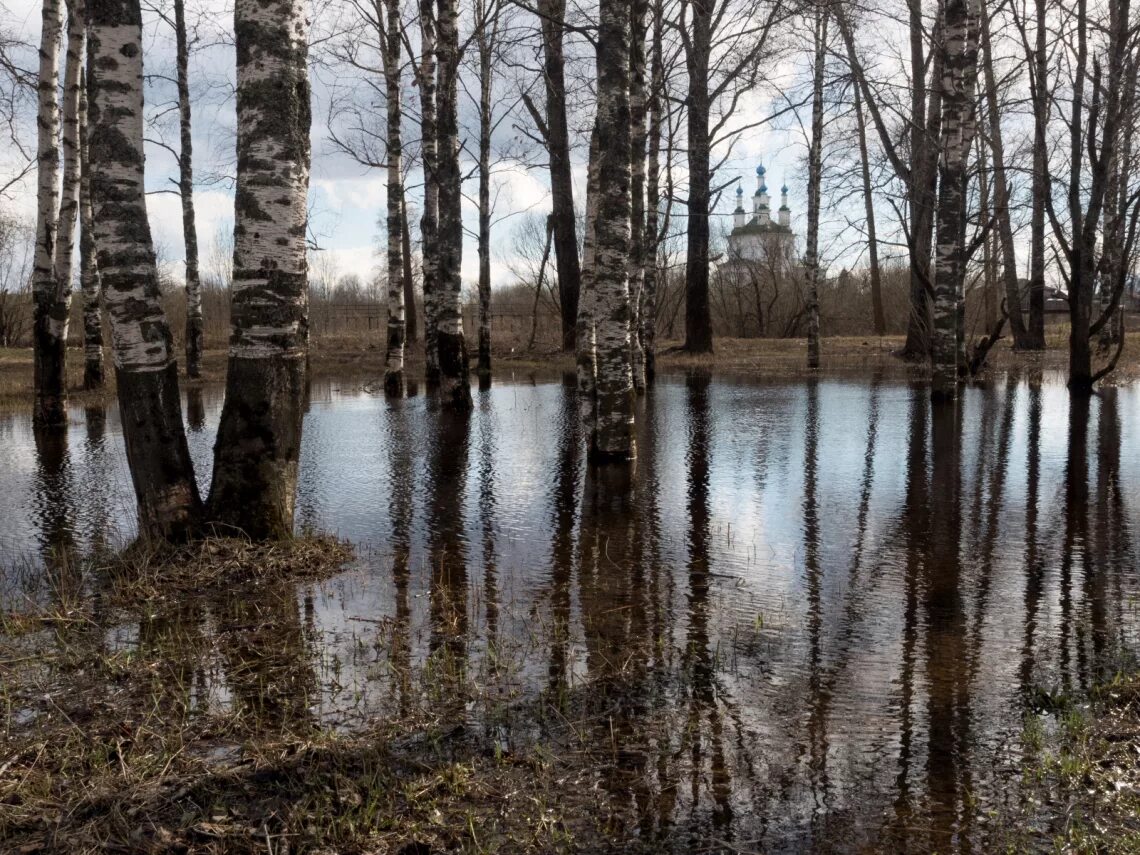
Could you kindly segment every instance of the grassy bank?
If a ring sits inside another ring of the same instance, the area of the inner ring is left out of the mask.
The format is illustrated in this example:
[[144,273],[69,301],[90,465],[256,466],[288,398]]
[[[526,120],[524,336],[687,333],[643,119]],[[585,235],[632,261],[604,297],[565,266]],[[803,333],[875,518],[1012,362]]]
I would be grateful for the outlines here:
[[[695,356],[682,351],[679,342],[663,341],[658,347],[658,365],[661,372],[700,369],[726,374],[760,377],[807,377],[805,341],[798,339],[744,339],[722,338],[716,341],[714,354]],[[827,337],[823,342],[821,370],[828,375],[862,374],[875,370],[888,377],[925,377],[925,366],[904,362],[891,355],[902,346],[902,336]],[[378,346],[360,338],[345,338],[313,343],[309,365],[314,376],[333,376],[376,380],[384,375],[384,353]],[[1015,354],[1003,341],[991,352],[990,368],[1020,367],[1065,370],[1067,363],[1067,327],[1058,324],[1048,328],[1048,349],[1042,353]],[[15,407],[30,405],[33,367],[31,349],[0,349],[0,406]],[[506,347],[494,353],[494,370],[499,373],[568,372],[575,370],[574,355],[549,349],[528,350]],[[108,385],[102,390],[88,393],[82,389],[82,351],[73,348],[68,355],[68,385],[75,404],[114,396],[114,371],[108,371]],[[226,357],[224,350],[209,350],[204,353],[202,379],[190,382],[209,384],[225,381]],[[1130,381],[1140,374],[1140,355],[1127,346],[1111,382]],[[423,376],[422,347],[409,348],[408,367],[409,377]]]

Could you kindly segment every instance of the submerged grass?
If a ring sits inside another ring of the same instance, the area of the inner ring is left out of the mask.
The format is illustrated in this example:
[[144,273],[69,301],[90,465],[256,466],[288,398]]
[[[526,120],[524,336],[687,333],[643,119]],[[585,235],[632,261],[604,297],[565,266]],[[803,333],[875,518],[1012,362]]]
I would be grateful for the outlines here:
[[[770,637],[775,617],[741,622],[726,649],[673,648],[667,634],[633,633],[612,649],[600,642],[618,628],[611,609],[592,618],[594,667],[586,679],[554,678],[536,693],[519,692],[520,671],[559,627],[528,620],[533,639],[498,639],[476,652],[473,632],[439,619],[424,659],[416,659],[411,621],[368,619],[354,641],[390,692],[361,727],[337,729],[319,715],[321,681],[338,675],[313,673],[321,641],[311,630],[312,583],[338,571],[353,555],[348,545],[326,538],[301,538],[290,544],[261,546],[238,540],[214,540],[172,550],[132,550],[82,565],[89,590],[0,636],[0,851],[28,853],[352,853],[752,852],[760,847],[721,844],[714,817],[744,803],[763,811],[766,797],[787,785],[763,771],[779,767],[772,745],[757,744],[718,687],[723,675],[752,667],[737,655]],[[1139,676],[1102,685],[1087,702],[1052,694],[1031,700],[1022,735],[1019,772],[1008,811],[991,817],[979,851],[1139,853],[1140,680]],[[686,797],[699,782],[715,803],[709,826],[685,827]],[[731,768],[756,791],[736,793]],[[836,849],[854,826],[836,823]],[[730,756],[709,767],[719,744]],[[971,802],[967,810],[984,813],[994,806]],[[515,607],[501,603],[501,620]]]
[[1135,855],[1140,852],[1140,672],[1120,673],[1082,698],[1050,696],[1050,703],[1027,715],[1021,741],[1025,754],[1017,800],[1009,814],[1001,816],[999,839],[1005,851],[1023,853],[1048,851],[1092,855]]

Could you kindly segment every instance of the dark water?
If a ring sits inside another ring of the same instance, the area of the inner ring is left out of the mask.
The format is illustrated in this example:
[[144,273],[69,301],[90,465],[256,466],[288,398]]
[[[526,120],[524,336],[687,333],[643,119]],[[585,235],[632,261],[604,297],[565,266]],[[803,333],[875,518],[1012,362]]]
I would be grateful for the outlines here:
[[[197,704],[244,705],[349,730],[423,699],[432,676],[462,663],[457,713],[497,732],[504,744],[523,737],[485,711],[537,698],[570,698],[564,708],[583,717],[578,737],[613,749],[596,783],[630,834],[679,850],[730,843],[742,851],[984,850],[986,808],[1000,808],[1021,763],[1023,718],[1060,695],[1087,688],[1133,658],[1140,640],[1136,532],[1140,396],[1134,388],[1109,389],[1090,401],[1072,401],[1059,380],[1025,374],[966,391],[957,406],[932,410],[925,390],[873,379],[786,384],[667,377],[638,405],[638,467],[628,480],[586,468],[573,388],[558,382],[503,384],[479,395],[469,420],[440,415],[423,395],[392,403],[352,386],[316,385],[306,420],[297,513],[298,526],[335,532],[359,544],[359,565],[327,583],[273,587],[261,602],[206,605],[111,631],[111,644],[144,648],[165,633],[188,645],[219,637],[210,667],[192,677]],[[65,440],[38,444],[25,415],[0,415],[0,564],[13,579],[61,550],[123,544],[132,532],[133,503],[115,409],[75,411]],[[186,402],[191,447],[205,487],[221,390],[205,390]],[[437,686],[432,703],[457,702]],[[241,634],[256,611],[258,632]]]

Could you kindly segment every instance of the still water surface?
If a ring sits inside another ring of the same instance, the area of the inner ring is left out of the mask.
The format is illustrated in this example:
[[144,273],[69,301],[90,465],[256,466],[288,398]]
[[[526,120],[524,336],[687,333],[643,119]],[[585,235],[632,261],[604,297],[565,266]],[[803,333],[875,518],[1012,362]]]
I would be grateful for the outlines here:
[[[1060,379],[1024,374],[965,391],[957,407],[931,409],[926,390],[883,380],[762,383],[667,376],[637,406],[639,462],[628,480],[587,468],[574,391],[566,381],[501,384],[479,394],[469,420],[441,415],[423,395],[392,402],[347,383],[315,383],[306,419],[297,506],[298,527],[335,532],[358,545],[358,562],[337,578],[317,584],[271,586],[262,602],[207,606],[112,630],[111,644],[144,648],[165,632],[183,640],[214,636],[213,665],[192,677],[196,704],[257,706],[261,712],[351,730],[401,709],[444,658],[508,702],[587,691],[605,726],[582,727],[581,739],[608,740],[615,758],[597,785],[628,822],[622,831],[681,851],[730,841],[743,851],[979,850],[986,831],[977,804],[999,807],[1021,763],[1023,717],[1052,696],[1088,687],[1136,655],[1140,620],[1136,610],[1140,392],[1110,388],[1089,402],[1071,401]],[[74,410],[65,441],[38,443],[25,414],[0,414],[0,569],[14,575],[65,550],[124,544],[133,532],[133,501],[115,408]],[[185,407],[192,452],[205,490],[222,390],[191,390]],[[457,709],[477,727],[496,728],[505,747],[520,737],[466,691]],[[257,612],[257,634],[241,633]]]

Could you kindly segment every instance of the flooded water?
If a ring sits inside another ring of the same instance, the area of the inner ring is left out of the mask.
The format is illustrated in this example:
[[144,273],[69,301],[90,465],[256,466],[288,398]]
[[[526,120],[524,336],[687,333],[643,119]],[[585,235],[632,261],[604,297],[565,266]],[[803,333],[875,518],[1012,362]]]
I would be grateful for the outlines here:
[[[479,394],[469,419],[440,414],[424,395],[391,402],[348,384],[315,384],[305,424],[297,512],[297,527],[334,532],[358,545],[357,565],[326,583],[269,586],[259,601],[194,604],[110,631],[110,645],[147,649],[165,639],[212,649],[209,667],[186,678],[201,706],[251,704],[265,713],[351,731],[399,710],[432,684],[433,699],[503,744],[543,738],[543,724],[503,714],[513,704],[547,698],[573,722],[578,740],[604,747],[595,787],[620,821],[613,831],[676,851],[983,851],[986,806],[1000,806],[1021,764],[1023,719],[1064,694],[1085,689],[1134,658],[1140,639],[1137,561],[1140,395],[1134,388],[1108,389],[1090,401],[1072,401],[1060,379],[1023,374],[965,390],[959,405],[932,409],[925,390],[882,380],[762,383],[666,376],[638,405],[638,462],[630,478],[586,467],[573,387],[565,382],[504,383]],[[38,443],[25,414],[0,414],[0,568],[13,577],[65,551],[124,544],[133,532],[133,501],[115,408],[75,410],[66,437]],[[205,489],[221,389],[206,389],[185,402],[191,447]],[[431,684],[443,670],[462,679]]]

